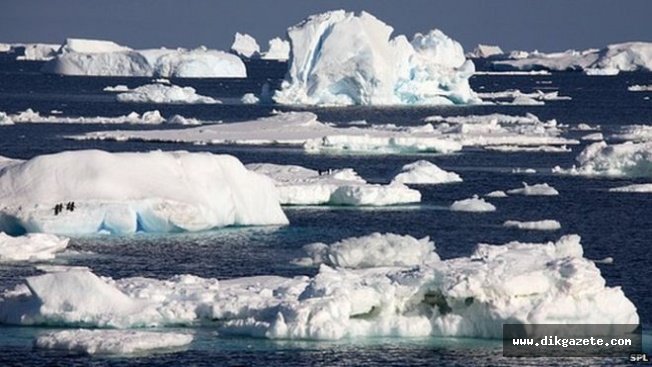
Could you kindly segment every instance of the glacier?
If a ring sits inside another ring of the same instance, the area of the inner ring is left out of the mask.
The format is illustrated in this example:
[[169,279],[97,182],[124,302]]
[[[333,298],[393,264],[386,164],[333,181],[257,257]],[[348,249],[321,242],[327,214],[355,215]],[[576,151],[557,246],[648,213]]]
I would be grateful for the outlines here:
[[[579,235],[565,235],[555,242],[539,243],[510,242],[502,245],[479,244],[469,256],[442,260],[436,254],[433,243],[426,238],[418,240],[408,236],[374,234],[366,237],[347,239],[322,249],[347,267],[334,267],[322,264],[314,276],[281,277],[277,276],[258,276],[220,280],[180,274],[165,280],[141,277],[115,279],[98,276],[85,269],[57,269],[48,273],[27,277],[25,283],[4,291],[0,299],[0,323],[14,325],[49,325],[61,327],[126,328],[191,325],[208,320],[221,336],[242,335],[275,339],[335,340],[360,337],[403,337],[434,336],[501,338],[503,323],[536,324],[556,323],[582,324],[638,324],[639,318],[636,308],[619,287],[609,287],[594,262],[585,258]],[[421,255],[407,258],[404,266],[385,263],[383,252],[402,248],[418,248]],[[378,264],[359,262],[356,253],[368,251],[370,259],[378,257]]]
[[247,77],[245,65],[239,57],[225,52],[200,47],[193,50],[179,49],[157,49],[135,50],[106,41],[90,40],[67,39],[55,57],[42,66],[42,72],[65,75],[108,76],[137,76],[193,78],[243,78]]
[[[24,162],[11,162],[0,170],[0,230],[12,234],[27,232],[62,234],[112,233],[197,231],[232,225],[285,225],[288,221],[280,206],[277,192],[269,178],[246,170],[237,158],[227,155],[215,155],[208,153],[171,152],[153,151],[145,153],[112,153],[96,150],[81,150],[39,156]],[[58,213],[53,210],[56,204],[74,202],[73,211],[67,208]]]
[[365,11],[358,14],[337,10],[311,16],[302,22],[288,29],[287,36],[291,45],[291,52],[288,72],[280,90],[275,93],[273,98],[279,104],[302,105],[403,105],[426,104],[464,104],[480,102],[467,82],[475,70],[473,63],[465,58],[461,45],[438,30],[433,30],[426,34],[416,34],[410,42],[405,36],[390,37],[394,29]]

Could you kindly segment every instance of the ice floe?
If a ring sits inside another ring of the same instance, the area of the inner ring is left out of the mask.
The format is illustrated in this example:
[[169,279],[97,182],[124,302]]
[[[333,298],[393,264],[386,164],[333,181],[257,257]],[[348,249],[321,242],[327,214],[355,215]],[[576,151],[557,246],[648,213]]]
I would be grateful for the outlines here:
[[10,116],[9,116],[4,112],[0,112],[0,125],[14,125],[14,121],[12,120]]
[[424,160],[420,160],[403,166],[400,171],[396,174],[392,181],[396,183],[411,184],[437,184],[458,182],[462,182],[462,178],[456,173],[443,170],[431,162]]
[[[8,119],[14,123],[59,123],[82,124],[152,124],[173,123],[180,123],[172,119],[166,120],[158,110],[146,111],[142,115],[133,111],[127,115],[112,117],[105,116],[85,117],[75,117],[55,115],[41,115],[40,113],[28,108],[27,110],[11,115],[3,115]],[[4,113],[0,112],[0,120]]]
[[359,269],[333,268],[322,264],[315,276],[287,278],[276,276],[259,276],[226,280],[206,279],[190,275],[178,275],[166,280],[139,277],[118,279],[101,278],[88,271],[72,270],[27,277],[25,284],[5,291],[0,299],[0,321],[5,324],[105,327],[124,328],[192,324],[210,320],[220,335],[243,335],[279,339],[337,339],[363,337],[393,337],[440,336],[501,338],[503,323],[539,324],[554,323],[585,324],[638,324],[639,318],[635,307],[619,287],[608,287],[594,262],[584,258],[579,235],[564,236],[556,242],[536,243],[511,242],[500,246],[480,244],[469,257],[438,260],[427,240],[373,236],[345,240],[324,250],[338,254],[337,258],[360,265],[358,252],[371,251],[365,258],[388,259],[380,252],[398,249],[408,243],[421,249],[418,256],[409,259],[410,266],[390,266]]
[[69,39],[62,46],[56,57],[49,61],[43,66],[42,71],[48,73],[67,75],[118,76],[141,76],[192,78],[243,78],[247,76],[245,66],[241,59],[235,55],[202,47],[193,50],[177,49],[157,49],[135,50],[106,41]]
[[529,221],[525,222],[512,220],[504,221],[503,227],[514,228],[528,230],[555,231],[561,229],[561,225],[558,221],[554,220]]
[[495,92],[491,92],[477,93],[478,97],[484,100],[502,100],[507,99],[512,101],[502,102],[496,102],[499,103],[517,105],[541,105],[546,101],[569,100],[572,98],[568,96],[560,96],[559,91],[545,92],[540,90],[530,93],[524,93],[517,89],[510,90]]
[[486,202],[484,199],[480,198],[476,195],[472,197],[467,199],[456,201],[450,206],[450,211],[475,212],[489,212],[496,211],[496,207],[490,203]]
[[619,187],[611,188],[608,190],[611,192],[638,193],[652,193],[652,184],[647,183],[649,184],[636,184]]
[[128,86],[124,85],[116,85],[114,86],[108,86],[104,88],[103,87],[103,91],[110,92],[126,92],[130,91],[130,88]]
[[[152,151],[147,153],[111,153],[95,150],[84,150],[38,156],[30,160],[6,166],[0,172],[0,230],[8,233],[35,232],[70,234],[106,232],[112,233],[196,231],[231,225],[254,225],[287,224],[287,220],[279,204],[278,194],[270,179],[245,169],[238,159],[232,156],[201,153]],[[58,212],[54,209],[60,203],[74,203],[74,207],[63,209],[63,204]]]
[[593,133],[585,135],[581,137],[581,140],[586,141],[602,141],[604,140],[604,136],[603,134],[598,132],[599,133]]
[[355,269],[394,266],[417,266],[423,263],[437,261],[440,257],[434,252],[435,248],[434,242],[430,241],[429,237],[418,239],[408,235],[404,236],[388,233],[389,234],[374,233],[367,236],[348,238],[332,244],[316,243],[310,244],[303,247],[308,256],[294,261],[295,263],[306,266],[324,264],[334,267],[354,268]]
[[237,32],[234,37],[234,41],[231,47],[231,52],[239,56],[246,58],[254,58],[260,56],[260,48],[256,40],[251,36],[247,34],[242,34]]
[[500,190],[495,190],[484,195],[485,197],[494,198],[501,198],[508,197],[508,196],[504,191]]
[[507,191],[508,194],[514,195],[537,196],[555,196],[560,194],[555,188],[551,186],[546,183],[532,185],[528,185],[527,183],[523,182],[523,188],[512,189]]
[[140,331],[132,330],[97,330],[77,329],[75,330],[63,330],[39,335],[34,344],[37,349],[60,350],[88,354],[130,354],[162,349],[183,347],[189,345],[193,340],[193,335],[188,333]]
[[290,51],[290,43],[286,40],[277,37],[269,40],[269,46],[268,51],[263,53],[261,57],[262,59],[273,60],[285,61],[289,59]]
[[66,249],[70,239],[49,234],[38,233],[34,233],[16,237],[9,236],[3,232],[0,232],[0,262],[5,261],[33,261],[53,259],[57,253]]
[[552,146],[548,145],[538,146],[527,146],[505,145],[489,145],[489,146],[482,147],[486,150],[495,151],[508,153],[523,152],[534,152],[557,153],[567,153],[573,151],[565,145],[559,146]]
[[637,92],[639,92],[652,91],[652,85],[630,85],[632,86],[628,86],[628,91]]
[[244,104],[256,104],[260,102],[260,100],[255,94],[251,93],[247,93],[242,96],[241,101]]
[[594,176],[635,177],[652,177],[652,142],[638,143],[627,142],[620,144],[608,144],[604,141],[591,144],[584,149],[576,158],[578,165],[574,165],[568,169],[564,169],[558,166],[553,168],[553,172],[559,174]]
[[611,76],[618,75],[620,71],[619,69],[615,68],[610,68],[606,67],[608,68],[590,68],[586,69],[583,71],[585,75],[592,76]]
[[142,103],[165,104],[210,104],[221,103],[220,101],[210,97],[199,95],[193,87],[181,87],[174,85],[166,85],[155,83],[141,86],[129,91],[118,94],[115,99],[119,102],[128,103]]
[[288,29],[288,35],[291,45],[291,55],[288,72],[280,90],[275,93],[274,100],[280,104],[303,105],[372,105],[463,104],[480,102],[467,83],[474,71],[474,64],[465,58],[461,45],[437,29],[425,34],[416,34],[411,42],[404,36],[390,37],[394,29],[365,11],[358,14],[338,10],[311,16],[302,22]]
[[467,57],[474,58],[486,58],[495,57],[503,54],[503,50],[499,46],[478,44],[474,50],[466,55]]

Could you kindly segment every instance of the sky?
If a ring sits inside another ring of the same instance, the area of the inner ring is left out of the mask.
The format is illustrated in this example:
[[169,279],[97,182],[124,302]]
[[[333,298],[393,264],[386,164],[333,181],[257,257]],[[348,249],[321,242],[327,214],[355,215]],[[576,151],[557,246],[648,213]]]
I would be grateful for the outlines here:
[[61,43],[68,37],[112,40],[120,44],[136,48],[205,46],[225,50],[231,46],[235,32],[248,33],[258,40],[264,50],[270,38],[284,36],[287,28],[299,22],[309,15],[329,10],[340,9],[359,12],[364,9],[395,28],[394,35],[405,34],[411,37],[414,33],[439,28],[470,51],[479,43],[500,45],[504,50],[538,50],[546,52],[574,49],[600,48],[612,43],[631,41],[652,41],[652,0],[392,0],[95,0],[0,0],[0,43]]

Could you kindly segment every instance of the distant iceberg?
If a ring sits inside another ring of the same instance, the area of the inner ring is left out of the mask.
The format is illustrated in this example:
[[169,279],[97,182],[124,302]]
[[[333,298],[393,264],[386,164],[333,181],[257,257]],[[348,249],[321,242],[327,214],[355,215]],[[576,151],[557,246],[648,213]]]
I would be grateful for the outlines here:
[[231,52],[239,56],[250,59],[255,58],[260,56],[260,48],[256,40],[251,36],[247,34],[242,34],[237,32],[234,37],[234,41],[231,47]]
[[[95,150],[85,150],[38,156],[25,162],[11,162],[0,171],[0,230],[8,233],[37,232],[61,234],[105,233],[122,234],[137,232],[170,232],[197,231],[232,225],[281,225],[289,223],[279,204],[278,194],[270,179],[245,169],[238,159],[231,156],[202,153],[152,151],[147,153],[111,153]],[[57,204],[62,204],[59,213],[54,209]],[[67,203],[75,203],[70,209]]]
[[289,69],[280,91],[275,92],[274,99],[279,104],[310,105],[406,105],[429,104],[465,104],[479,102],[467,81],[475,71],[473,63],[465,58],[461,45],[437,29],[425,34],[416,34],[411,42],[404,36],[390,37],[394,29],[365,11],[359,15],[341,10],[311,16],[287,31],[292,48]]
[[420,160],[403,166],[393,179],[392,183],[415,184],[438,184],[462,182],[462,178],[455,172],[448,172],[440,168],[436,165],[426,160]]
[[68,39],[61,47],[56,57],[48,62],[43,66],[42,71],[46,73],[69,75],[102,76],[136,76],[194,78],[246,78],[246,67],[240,58],[234,55],[220,51],[207,49],[202,47],[193,50],[177,49],[173,50],[159,49],[135,50],[107,41]]

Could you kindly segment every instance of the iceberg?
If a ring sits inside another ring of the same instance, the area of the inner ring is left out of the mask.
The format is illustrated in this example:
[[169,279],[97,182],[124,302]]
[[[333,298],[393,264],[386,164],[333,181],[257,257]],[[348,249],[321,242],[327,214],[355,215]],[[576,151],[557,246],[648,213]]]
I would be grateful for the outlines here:
[[9,261],[33,261],[54,259],[56,254],[66,248],[70,239],[49,234],[36,233],[28,234],[24,236],[15,237],[9,236],[3,232],[0,232],[0,262]]
[[14,125],[14,121],[12,120],[10,116],[9,116],[4,112],[0,112],[0,125],[4,125],[6,126],[10,125]]
[[478,44],[474,50],[471,53],[467,54],[467,57],[474,58],[487,58],[496,57],[504,54],[502,49],[499,46]]
[[244,104],[257,104],[261,101],[260,100],[255,94],[251,93],[247,93],[242,96],[241,101]]
[[355,269],[392,266],[399,266],[403,267],[416,266],[428,262],[439,261],[439,257],[435,252],[435,244],[427,237],[417,239],[409,235],[403,236],[392,234],[374,233],[366,236],[349,238],[332,244],[316,243],[303,246],[308,256],[294,261],[298,265],[311,266],[325,264],[332,267],[341,267]]
[[[42,115],[38,112],[34,111],[30,108],[26,110],[9,116],[5,117],[14,123],[58,123],[81,124],[151,124],[176,123],[173,119],[166,120],[158,110],[146,111],[142,115],[133,111],[127,115],[112,117],[105,116],[85,117],[75,117],[52,115]],[[0,112],[0,119],[3,115],[2,111]]]
[[198,95],[193,87],[181,87],[174,85],[166,85],[155,83],[141,86],[127,92],[120,93],[116,97],[117,102],[130,103],[142,103],[165,104],[210,104],[221,103],[220,101],[210,97]]
[[261,57],[262,59],[271,60],[287,61],[290,56],[290,43],[286,40],[276,37],[269,41],[269,48],[267,52],[263,53]]
[[[232,225],[281,225],[289,223],[279,204],[278,193],[268,178],[246,170],[239,160],[231,156],[202,153],[152,151],[147,153],[111,153],[95,150],[84,150],[38,156],[27,161],[6,166],[0,170],[0,230],[8,233],[37,232],[60,234],[108,233],[123,234],[137,232],[166,232],[197,231]],[[57,211],[52,208],[61,203],[74,203],[73,207]]]
[[411,42],[404,35],[389,39],[394,29],[365,11],[358,15],[340,10],[310,16],[302,22],[288,29],[288,35],[291,45],[289,69],[281,88],[273,97],[277,103],[295,105],[399,105],[432,104],[464,104],[480,102],[467,82],[474,72],[474,64],[465,58],[461,45],[437,29],[425,34],[416,34]]
[[632,85],[627,87],[628,91],[637,92],[643,92],[652,91],[652,85]]
[[494,198],[501,198],[508,197],[508,196],[504,191],[500,190],[495,190],[484,195],[485,197]]
[[246,67],[240,58],[231,54],[202,47],[192,50],[179,49],[171,50],[163,48],[159,49],[134,50],[105,41],[68,39],[61,47],[57,55],[43,66],[42,71],[47,73],[67,75],[104,76],[134,76],[193,78],[246,78]]
[[620,187],[610,188],[609,191],[610,192],[635,193],[651,193],[652,191],[652,184],[632,184],[634,185],[629,185]]
[[247,34],[242,34],[237,32],[234,37],[234,41],[231,47],[231,52],[239,56],[250,59],[260,56],[260,48],[256,40],[251,36]]
[[193,338],[192,334],[173,332],[160,332],[125,330],[97,330],[77,329],[75,330],[65,330],[48,333],[38,336],[34,344],[37,349],[60,350],[88,354],[130,354],[168,348],[176,348],[186,346],[192,342]]
[[457,174],[453,172],[448,172],[443,170],[431,162],[424,160],[421,160],[405,165],[401,168],[400,172],[396,174],[392,181],[393,183],[414,184],[440,184],[447,183],[462,182],[462,178]]
[[496,207],[490,203],[486,202],[484,199],[480,198],[476,195],[472,197],[467,199],[456,201],[450,206],[450,211],[475,212],[489,212],[496,211]]
[[[470,256],[439,261],[430,241],[385,234],[345,240],[326,249],[345,262],[351,261],[355,268],[333,267],[322,264],[315,275],[290,278],[275,276],[261,276],[221,280],[179,275],[163,280],[140,277],[117,279],[101,278],[86,270],[69,270],[28,277],[26,282],[4,292],[0,298],[0,321],[4,324],[130,328],[147,326],[190,325],[209,320],[219,335],[243,335],[276,339],[336,340],[345,338],[442,336],[488,338],[501,338],[503,323],[534,324],[558,323],[579,324],[631,324],[634,329],[640,320],[636,308],[619,287],[608,287],[594,262],[585,258],[579,236],[567,235],[555,242],[541,243],[512,242],[502,245],[479,244]],[[357,253],[369,250],[373,251],[369,257],[385,263],[384,250],[396,250],[405,246],[419,248],[413,255],[405,254],[408,266],[363,267],[371,263],[359,262]]]
[[608,144],[603,141],[594,143],[586,147],[576,158],[578,165],[574,165],[568,169],[563,169],[558,166],[552,169],[554,173],[561,174],[592,176],[633,177],[652,177],[652,142],[636,143],[628,142],[620,144]]
[[281,205],[323,205],[374,206],[392,205],[408,203],[417,203],[421,201],[421,194],[417,191],[400,184],[384,185],[369,184],[352,169],[330,169],[318,171],[295,165],[280,165],[265,163],[255,163],[246,165],[248,169],[269,177],[274,180],[275,185],[279,193]]
[[532,230],[553,231],[561,229],[561,225],[558,221],[554,220],[531,221],[525,222],[517,221],[513,220],[509,220],[504,222],[503,226],[509,228],[514,228],[526,230]]
[[516,195],[535,196],[555,196],[560,194],[555,188],[550,186],[546,183],[541,184],[529,185],[523,181],[523,188],[512,189],[507,191],[508,194]]

